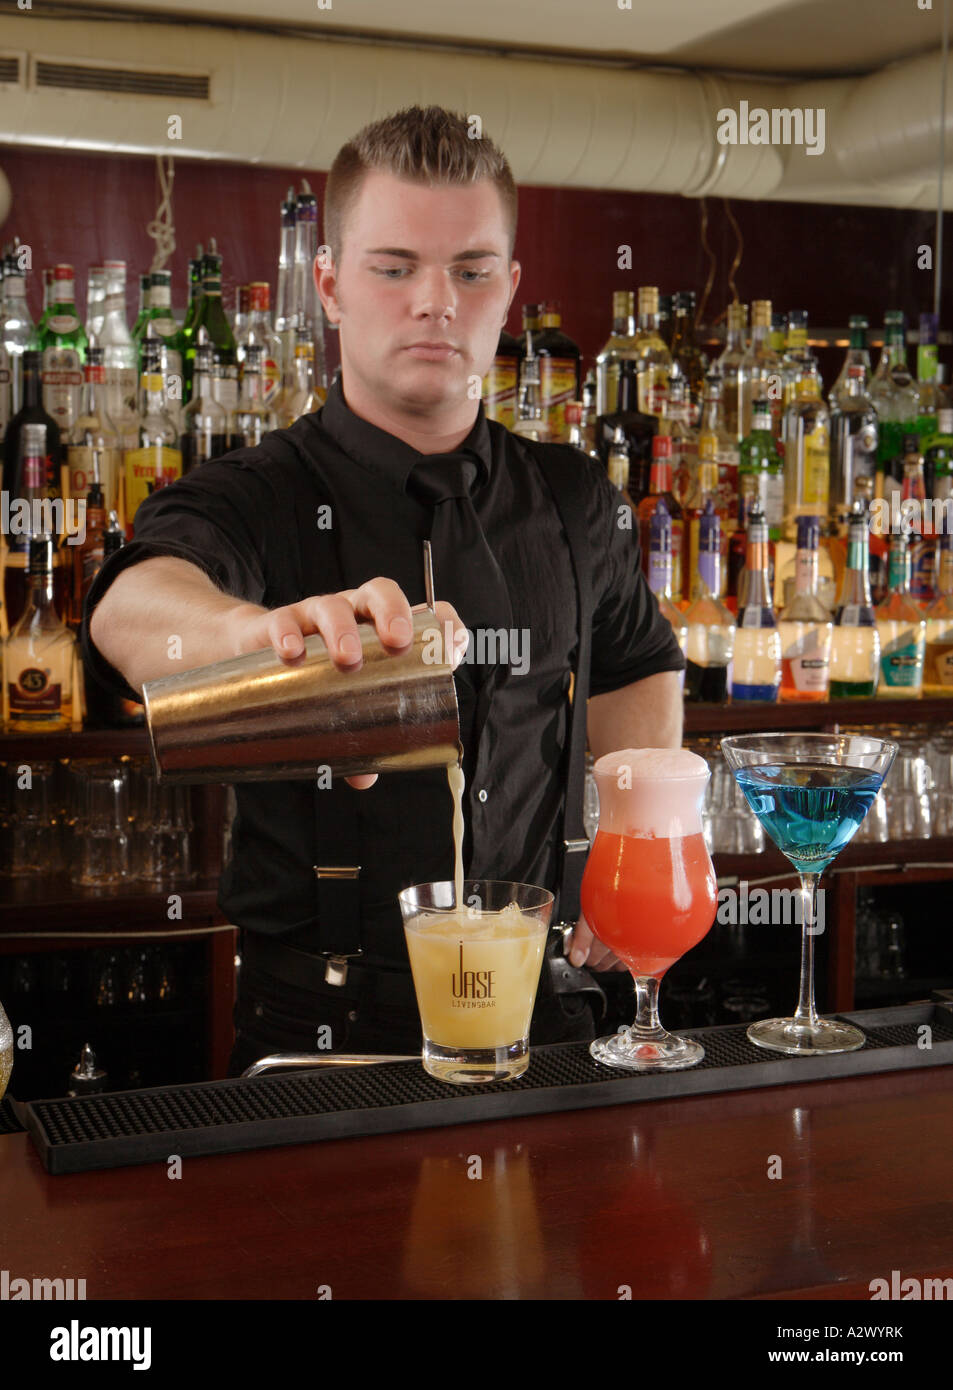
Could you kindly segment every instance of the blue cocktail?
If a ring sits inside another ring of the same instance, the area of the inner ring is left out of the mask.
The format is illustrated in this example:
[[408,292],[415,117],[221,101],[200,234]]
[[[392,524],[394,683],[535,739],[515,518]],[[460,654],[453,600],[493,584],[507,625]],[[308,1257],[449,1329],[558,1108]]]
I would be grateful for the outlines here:
[[731,737],[721,741],[722,751],[749,805],[780,850],[799,872],[802,900],[802,946],[799,1002],[793,1018],[763,1020],[748,1026],[747,1035],[755,1045],[788,1053],[809,1055],[854,1050],[864,1045],[864,1033],[851,1025],[818,1017],[814,1006],[813,961],[817,886],[822,873],[855,833],[877,795],[896,754],[897,744],[871,737],[806,733],[771,734]]

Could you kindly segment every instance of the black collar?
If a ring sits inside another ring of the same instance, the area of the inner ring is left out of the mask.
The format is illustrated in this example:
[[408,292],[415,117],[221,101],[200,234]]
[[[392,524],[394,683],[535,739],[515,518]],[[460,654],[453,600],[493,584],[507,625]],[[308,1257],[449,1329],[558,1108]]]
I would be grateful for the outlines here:
[[[428,456],[419,452],[395,436],[373,425],[353,412],[347,405],[339,376],[333,382],[319,414],[321,426],[347,455],[364,466],[383,475],[400,491],[405,492],[408,477],[415,465]],[[473,429],[453,453],[468,453],[478,465],[477,490],[489,480],[492,466],[492,444],[483,406],[481,400]]]

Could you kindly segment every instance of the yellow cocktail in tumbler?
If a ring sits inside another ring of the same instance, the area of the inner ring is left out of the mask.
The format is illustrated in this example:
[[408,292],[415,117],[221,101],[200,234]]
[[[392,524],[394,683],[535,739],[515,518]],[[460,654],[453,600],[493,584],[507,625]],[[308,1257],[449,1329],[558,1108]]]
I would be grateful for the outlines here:
[[553,902],[552,893],[529,885],[490,881],[467,881],[463,907],[455,908],[453,883],[447,882],[414,886],[399,894],[409,955],[424,1035],[423,1063],[426,1071],[442,1080],[460,1083],[509,1079],[525,1072],[529,1059],[528,1035]]

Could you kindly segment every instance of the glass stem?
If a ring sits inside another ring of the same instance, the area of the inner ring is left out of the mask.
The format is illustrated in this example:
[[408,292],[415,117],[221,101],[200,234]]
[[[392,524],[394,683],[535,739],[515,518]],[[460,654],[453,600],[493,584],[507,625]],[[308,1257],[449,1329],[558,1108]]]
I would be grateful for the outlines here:
[[816,1026],[818,1018],[815,1008],[814,991],[814,963],[813,946],[817,904],[816,895],[820,874],[800,874],[800,884],[802,911],[802,940],[799,997],[794,1019],[797,1024]]
[[633,1039],[640,1041],[659,1041],[665,1039],[668,1035],[660,1023],[658,1012],[658,994],[661,980],[653,976],[645,977],[634,976],[637,1002],[636,1020],[629,1030]]

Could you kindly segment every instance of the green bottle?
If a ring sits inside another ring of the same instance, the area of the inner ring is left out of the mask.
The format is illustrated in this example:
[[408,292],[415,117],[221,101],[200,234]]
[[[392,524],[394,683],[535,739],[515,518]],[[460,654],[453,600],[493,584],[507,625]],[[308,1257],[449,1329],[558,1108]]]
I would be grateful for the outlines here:
[[751,432],[740,442],[738,478],[739,496],[759,501],[768,530],[768,538],[773,541],[780,540],[784,506],[784,465],[773,436],[770,400],[760,397],[752,402],[752,417]]
[[204,258],[202,269],[202,296],[197,309],[192,333],[185,350],[185,364],[186,390],[190,400],[196,348],[202,329],[205,334],[203,341],[211,344],[214,350],[218,367],[216,397],[228,412],[237,407],[238,365],[236,340],[225,314],[222,298],[222,256],[210,251]]
[[46,410],[54,419],[62,432],[70,430],[78,417],[88,339],[75,307],[75,282],[73,266],[64,263],[54,266],[50,311],[38,334],[37,346],[43,354],[43,402]]
[[938,431],[924,440],[924,473],[927,496],[941,503],[953,495],[953,409],[942,407],[938,413]]

